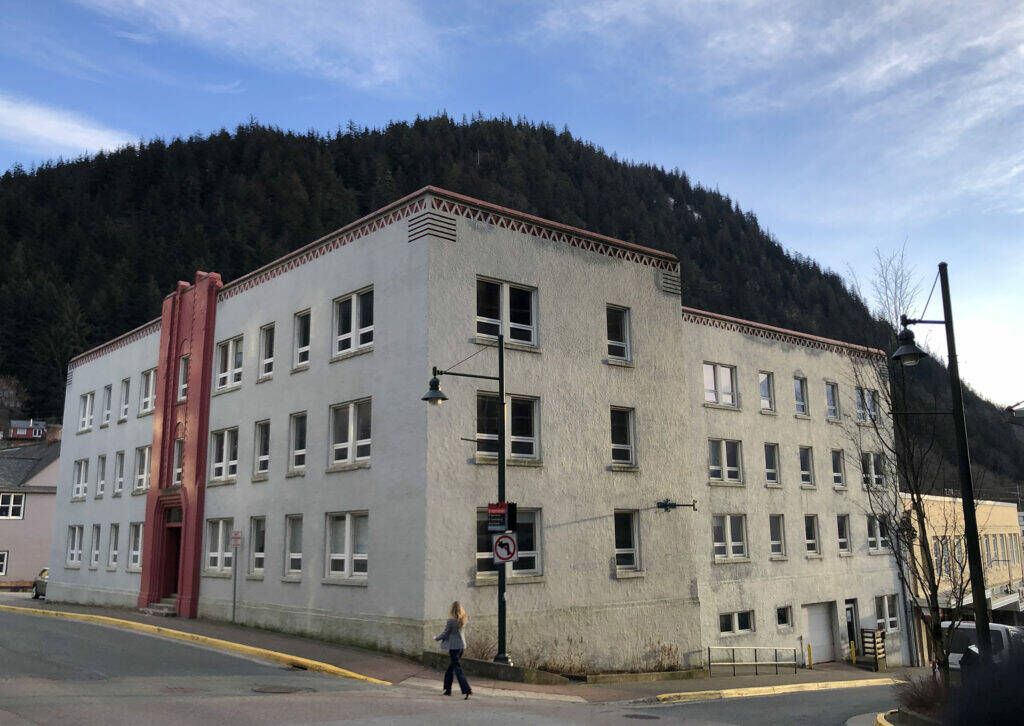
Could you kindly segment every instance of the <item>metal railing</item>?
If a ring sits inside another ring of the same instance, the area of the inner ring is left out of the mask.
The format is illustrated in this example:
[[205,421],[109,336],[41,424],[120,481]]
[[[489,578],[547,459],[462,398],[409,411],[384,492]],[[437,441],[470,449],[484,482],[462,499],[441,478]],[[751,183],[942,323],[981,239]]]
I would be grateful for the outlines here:
[[[774,667],[775,673],[779,674],[779,667],[793,667],[796,674],[798,668],[797,655],[798,648],[794,647],[743,646],[708,646],[708,676],[712,675],[713,666],[721,666],[731,667],[735,677],[737,666],[749,667],[753,666],[755,675],[759,673],[758,668]],[[728,660],[721,658],[717,661],[713,659],[715,653],[728,654]],[[792,655],[792,660],[780,660],[780,652],[784,657],[787,653]],[[737,660],[737,650],[740,654],[741,660]],[[743,655],[745,652],[749,654],[752,650],[752,655]]]

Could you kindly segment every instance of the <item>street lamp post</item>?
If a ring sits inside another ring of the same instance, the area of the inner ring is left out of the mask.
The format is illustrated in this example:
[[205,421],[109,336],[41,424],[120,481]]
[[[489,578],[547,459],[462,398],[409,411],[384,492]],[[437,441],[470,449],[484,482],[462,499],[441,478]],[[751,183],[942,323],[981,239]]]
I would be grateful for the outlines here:
[[[444,370],[434,367],[427,394],[421,399],[433,405],[439,405],[448,398],[440,389],[440,376],[447,375],[496,381],[498,385],[499,411],[498,444],[497,466],[498,472],[498,503],[506,503],[506,453],[505,381],[504,364],[504,338],[500,333],[497,337],[498,367],[498,376],[493,376],[456,372],[449,370]],[[506,566],[502,562],[498,568],[498,636],[497,653],[493,661],[511,666],[507,650],[506,609]]]
[[905,366],[914,366],[928,355],[914,343],[914,335],[908,326],[915,324],[941,324],[945,326],[948,352],[948,366],[957,449],[966,545],[971,584],[978,649],[983,662],[991,662],[991,647],[984,577],[979,536],[974,501],[974,492],[961,383],[958,367],[948,279],[947,263],[942,262],[938,265],[944,316],[943,320],[910,319],[905,315],[901,316],[902,329],[898,336],[899,346],[892,356],[893,360]]

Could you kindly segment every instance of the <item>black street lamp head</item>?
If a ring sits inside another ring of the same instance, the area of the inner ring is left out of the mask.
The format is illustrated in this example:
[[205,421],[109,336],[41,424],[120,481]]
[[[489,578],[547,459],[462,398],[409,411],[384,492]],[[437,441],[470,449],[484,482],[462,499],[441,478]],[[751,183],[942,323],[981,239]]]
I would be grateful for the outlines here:
[[914,333],[908,328],[904,327],[898,335],[899,348],[892,354],[892,360],[906,366],[913,366],[918,364],[922,358],[927,357],[926,353],[916,345]]
[[440,390],[440,383],[439,378],[435,376],[430,379],[428,392],[420,399],[432,405],[439,405],[444,401],[448,400],[447,396],[442,392]]

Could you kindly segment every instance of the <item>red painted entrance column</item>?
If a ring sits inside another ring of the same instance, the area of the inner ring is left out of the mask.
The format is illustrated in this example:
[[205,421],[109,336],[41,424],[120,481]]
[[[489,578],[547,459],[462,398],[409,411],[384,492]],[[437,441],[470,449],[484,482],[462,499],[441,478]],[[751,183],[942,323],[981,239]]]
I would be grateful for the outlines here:
[[[147,496],[141,584],[137,605],[142,608],[176,592],[178,616],[196,617],[201,569],[205,480],[217,292],[223,287],[219,274],[197,272],[194,285],[180,281],[175,291],[163,301],[153,432],[150,486]],[[181,481],[174,482],[176,440],[181,442]],[[184,398],[179,398],[179,376],[183,364],[187,371],[187,390]]]

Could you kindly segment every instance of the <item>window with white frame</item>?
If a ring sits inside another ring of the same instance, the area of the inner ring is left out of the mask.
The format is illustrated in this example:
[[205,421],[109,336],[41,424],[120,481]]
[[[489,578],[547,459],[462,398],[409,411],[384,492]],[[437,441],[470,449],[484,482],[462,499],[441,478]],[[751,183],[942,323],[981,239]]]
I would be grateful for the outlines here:
[[744,558],[748,556],[746,541],[746,532],[745,515],[739,514],[729,514],[727,515],[713,515],[712,520],[712,527],[714,556],[715,560],[735,558]]
[[341,404],[331,407],[331,442],[330,465],[343,465],[369,460],[371,455],[371,399]]
[[833,483],[835,487],[846,487],[845,475],[844,454],[843,450],[833,449],[831,453]]
[[613,464],[633,465],[637,462],[634,441],[635,414],[633,409],[612,407],[610,411],[611,433],[611,456]]
[[290,415],[289,436],[289,469],[293,471],[300,471],[305,469],[306,461],[306,435],[307,417],[305,412]]
[[706,362],[703,363],[704,397],[705,402],[729,406],[738,406],[738,396],[736,392],[736,368],[732,366]]
[[779,467],[779,446],[775,443],[764,443],[765,473],[766,482],[770,484],[778,484],[780,480]]
[[71,525],[68,529],[66,563],[72,566],[81,564],[82,559],[82,552],[84,528],[83,525]]
[[476,329],[479,337],[496,337],[502,333],[507,340],[530,345],[537,345],[537,320],[536,289],[493,280],[477,279],[477,296]]
[[275,328],[274,324],[268,324],[260,328],[259,347],[259,371],[258,378],[262,379],[273,375],[274,365]]
[[806,446],[801,446],[798,451],[800,468],[801,485],[815,486],[815,481],[813,463],[813,452],[812,447]]
[[147,489],[150,483],[150,473],[151,445],[136,448],[136,460],[135,483],[134,487],[135,491]]
[[[512,576],[533,576],[542,574],[542,561],[540,541],[541,521],[541,510],[519,508],[517,514],[517,535],[519,547],[519,558],[517,562],[505,564],[506,572]],[[493,562],[492,535],[487,529],[487,509],[477,509],[476,570],[479,577],[497,573],[497,565]]]
[[[510,415],[509,428],[509,454],[513,458],[535,459],[539,457],[537,430],[537,409],[538,403],[536,399],[518,396],[509,396]],[[486,393],[477,393],[477,429],[476,442],[478,455],[497,455],[501,410],[500,402],[497,395]]]
[[783,514],[769,514],[769,521],[770,547],[770,554],[776,556],[786,556],[785,535],[785,523]]
[[140,414],[146,414],[154,411],[156,403],[156,377],[157,369],[153,368],[141,374],[140,393]]
[[270,464],[270,420],[256,421],[255,428],[254,451],[254,474],[265,474],[269,472]]
[[112,416],[112,385],[108,384],[103,388],[102,416],[101,425],[105,426],[109,424]]
[[285,566],[286,574],[293,575],[301,574],[302,569],[302,551],[303,519],[301,515],[287,515],[285,519]]
[[99,455],[97,458],[97,471],[95,497],[101,497],[105,493],[106,473],[106,455]]
[[113,493],[119,494],[123,491],[124,485],[124,464],[125,456],[124,451],[119,451],[115,453],[114,477],[113,484]]
[[610,358],[621,360],[631,360],[630,328],[630,310],[626,308],[608,305],[606,311],[607,349]]
[[719,617],[720,627],[720,634],[737,634],[754,632],[754,611],[750,610],[736,612],[726,613],[721,613]]
[[732,440],[709,439],[708,458],[708,476],[711,481],[742,482],[742,469],[741,442]]
[[89,565],[92,569],[98,567],[100,558],[101,531],[101,527],[98,523],[92,526],[90,556]]
[[831,382],[826,382],[825,386],[826,398],[826,418],[830,420],[839,420],[841,416],[838,384]]
[[795,409],[798,415],[809,415],[809,409],[807,379],[799,376],[794,376],[794,383]]
[[334,301],[335,328],[334,355],[338,355],[372,345],[374,338],[373,291],[372,287],[363,291],[350,294]]
[[886,522],[873,515],[867,515],[868,547],[869,551],[881,551],[890,548],[890,541]]
[[130,401],[129,403],[130,393],[130,378],[126,378],[121,381],[120,398],[119,421],[126,421],[129,411]]
[[300,368],[308,366],[310,355],[311,329],[311,312],[308,310],[295,314],[293,325],[293,368]]
[[884,482],[884,477],[883,462],[881,454],[877,453],[864,452],[861,454],[862,474],[862,481],[865,488],[873,487],[877,488],[882,486]]
[[777,624],[778,627],[790,627],[793,625],[792,612],[792,606],[782,606],[776,608]]
[[178,438],[174,440],[173,449],[172,472],[172,485],[179,485],[182,483],[183,473],[183,460],[184,438]]
[[804,515],[805,531],[805,547],[807,555],[816,555],[821,553],[819,539],[818,519],[816,515]]
[[897,603],[897,597],[895,594],[875,597],[876,619],[876,628],[879,630],[896,631],[899,629],[899,621]]
[[128,569],[141,569],[141,563],[143,540],[143,522],[130,523],[129,536],[129,541],[130,549],[129,554]]
[[220,481],[234,479],[237,475],[238,441],[238,428],[231,428],[212,433],[211,472],[210,477],[211,481]]
[[336,513],[327,515],[326,559],[327,567],[326,577],[366,577],[368,572],[367,546],[368,542],[368,515],[364,511],[355,513]]
[[78,431],[84,431],[91,428],[93,424],[94,414],[93,408],[94,406],[94,392],[89,392],[80,396],[79,417],[79,422]]
[[207,519],[207,552],[206,569],[210,571],[230,571],[233,563],[233,556],[230,544],[230,539],[233,526],[233,519],[229,518]]
[[858,422],[878,421],[878,396],[877,391],[860,387],[855,388],[856,416]]
[[639,549],[639,519],[637,510],[620,510],[614,512],[614,523],[615,565],[618,570],[640,570]]
[[0,576],[6,576],[7,574],[8,563],[9,555],[9,551],[4,550],[0,550]]
[[837,515],[837,534],[838,548],[841,553],[848,553],[851,551],[850,536],[850,520],[849,515],[843,514]]
[[176,398],[178,402],[185,401],[187,397],[189,373],[189,364],[190,356],[184,355],[179,358],[178,366],[177,389],[177,394]]
[[75,460],[73,467],[73,498],[78,498],[86,496],[88,472],[89,463],[88,459]]
[[240,384],[242,379],[243,351],[243,336],[236,337],[219,343],[217,347],[217,367],[216,390],[222,390]]
[[108,544],[108,558],[107,567],[112,568],[117,567],[119,552],[119,524],[113,523],[109,525]]
[[766,411],[775,411],[774,376],[772,372],[761,371],[758,375],[758,382],[760,402],[760,409]]
[[0,519],[24,519],[24,514],[25,493],[0,493]]
[[249,573],[255,575],[262,575],[265,567],[266,549],[266,521],[265,517],[250,517],[250,544]]

